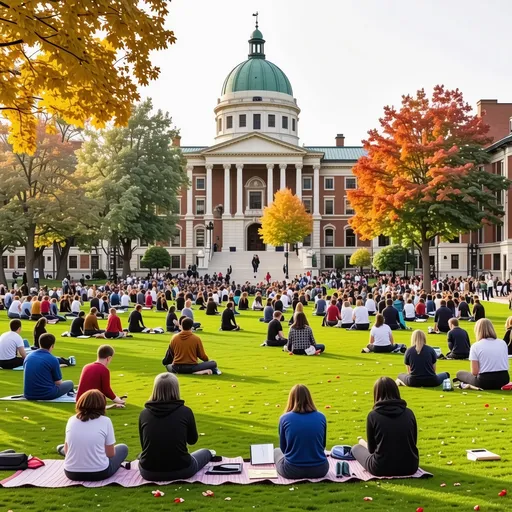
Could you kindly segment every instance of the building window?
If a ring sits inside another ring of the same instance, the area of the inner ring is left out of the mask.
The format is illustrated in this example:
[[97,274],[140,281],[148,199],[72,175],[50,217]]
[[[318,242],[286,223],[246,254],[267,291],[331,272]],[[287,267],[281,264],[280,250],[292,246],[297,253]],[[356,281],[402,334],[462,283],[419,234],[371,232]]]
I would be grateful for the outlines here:
[[171,247],[180,247],[181,245],[181,230],[178,230],[176,234],[171,238]]
[[334,229],[330,228],[329,228],[325,230],[325,247],[334,247]]
[[311,213],[312,209],[312,199],[310,198],[303,198],[303,202],[305,209],[307,213]]
[[219,118],[218,121],[218,132],[221,132],[222,130],[222,118]]
[[357,185],[357,179],[354,177],[346,177],[345,180],[345,189],[347,190],[351,190],[356,189]]
[[69,260],[68,267],[71,269],[77,269],[78,267],[78,258],[75,254],[75,256],[69,256]]
[[91,255],[91,271],[93,272],[99,269],[99,255]]
[[483,255],[481,254],[480,253],[478,259],[479,265],[479,269],[483,270]]
[[286,116],[282,116],[282,129],[288,130],[288,117]]
[[8,267],[8,257],[6,256],[2,256],[2,268],[7,269]]
[[327,215],[333,215],[334,213],[334,199],[324,199],[324,214]]
[[179,255],[171,255],[171,268],[174,269],[180,269],[181,267],[181,256]]
[[501,270],[500,266],[501,258],[500,254],[493,254],[493,270]]
[[[484,230],[482,226],[478,231],[478,243],[480,244],[484,243]],[[482,268],[482,266],[479,267]]]
[[332,177],[327,177],[325,178],[324,179],[324,189],[326,190],[330,190],[330,191],[334,190],[334,178]]
[[455,236],[457,237],[454,237],[448,242],[453,243],[460,243],[460,236]]
[[350,268],[353,266],[350,263],[350,261],[351,255],[345,255],[345,268]]
[[345,215],[354,215],[354,211],[350,204],[349,200],[345,197],[344,203],[345,211]]
[[501,242],[503,239],[503,226],[500,224],[495,226],[496,234],[496,242]]
[[381,247],[385,247],[389,245],[390,245],[390,238],[387,236],[383,235],[379,235],[378,240],[378,246]]
[[205,245],[205,230],[204,228],[200,228],[196,230],[195,235],[195,246],[198,247],[204,247]]
[[268,117],[268,127],[272,128],[276,128],[275,127],[276,116],[273,114],[269,114]]
[[451,270],[452,268],[454,270],[459,269],[459,255],[457,254],[451,254]]
[[25,268],[25,256],[18,256],[17,259],[17,268],[20,269]]
[[304,176],[302,181],[303,185],[303,190],[312,190],[312,177],[310,176]]
[[196,177],[196,190],[205,190],[205,178],[203,177]]
[[435,247],[436,245],[436,237],[432,238],[430,241],[430,245],[431,247]]
[[303,246],[306,247],[311,247],[311,234],[308,234],[303,240]]
[[331,269],[334,268],[334,256],[332,255],[325,255],[324,258],[324,262],[325,268]]
[[262,208],[262,192],[260,191],[249,191],[249,209],[252,210],[261,210]]
[[246,127],[247,117],[246,119],[246,114],[240,114],[239,117],[239,127],[242,128]]
[[354,231],[350,228],[345,231],[345,236],[346,244],[345,242],[346,247],[355,247],[356,245],[356,237]]
[[292,118],[292,131],[295,132],[296,130],[296,119],[294,118]]
[[231,116],[227,116],[226,121],[226,129],[232,129],[233,125],[233,117]]
[[196,198],[196,215],[204,215],[205,213],[205,198]]
[[256,130],[260,130],[261,128],[261,114],[253,114],[253,129]]

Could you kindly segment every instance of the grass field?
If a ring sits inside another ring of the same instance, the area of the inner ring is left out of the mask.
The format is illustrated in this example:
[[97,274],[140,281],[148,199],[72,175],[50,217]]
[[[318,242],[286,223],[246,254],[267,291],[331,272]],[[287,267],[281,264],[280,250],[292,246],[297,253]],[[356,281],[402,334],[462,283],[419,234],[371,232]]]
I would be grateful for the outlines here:
[[[155,500],[151,494],[155,486],[127,489],[108,487],[100,489],[1,489],[0,510],[108,510],[119,511],[179,509],[185,511],[206,510],[244,510],[287,511],[343,510],[413,511],[422,506],[425,512],[470,511],[477,504],[483,512],[512,510],[512,499],[497,494],[511,482],[512,464],[510,433],[512,394],[504,392],[444,392],[440,389],[401,389],[402,396],[416,414],[419,430],[420,467],[435,474],[433,479],[350,484],[300,484],[292,487],[267,485],[214,487],[214,499],[202,497],[203,485],[173,485],[163,489],[166,497]],[[326,343],[326,353],[318,357],[288,356],[279,349],[258,346],[265,339],[266,325],[258,321],[259,313],[244,312],[237,318],[244,332],[224,333],[218,332],[219,318],[206,317],[196,310],[196,320],[203,322],[202,338],[209,358],[216,360],[224,373],[220,376],[180,376],[182,398],[194,411],[200,436],[197,446],[215,449],[219,455],[248,457],[249,444],[267,442],[278,444],[277,426],[291,386],[300,382],[309,386],[318,407],[328,418],[328,445],[357,443],[357,436],[365,436],[366,415],[372,406],[372,386],[378,376],[388,375],[394,378],[404,368],[402,355],[360,354],[361,347],[367,342],[368,333],[321,328],[319,318],[311,317],[309,306],[307,312],[318,342]],[[111,365],[113,391],[129,395],[127,409],[108,412],[114,423],[117,441],[129,444],[130,458],[135,458],[140,449],[137,426],[139,413],[150,393],[154,376],[165,369],[161,364],[169,339],[168,335],[137,335],[131,339],[115,341],[116,354]],[[58,458],[54,447],[63,441],[66,421],[73,412],[73,404],[9,403],[1,402],[0,407],[0,446],[13,448],[43,458]],[[94,360],[98,343],[95,339],[81,340],[57,337],[55,355],[76,355],[78,367],[63,370],[64,378],[78,382],[81,366]],[[0,371],[1,396],[22,392],[22,372]],[[484,447],[502,455],[502,461],[490,463],[467,461],[465,449]],[[508,312],[506,305],[486,303],[487,316],[493,320],[501,335]],[[470,369],[467,361],[439,361],[438,370],[454,374],[459,369]],[[165,327],[165,315],[145,311],[146,325]],[[444,336],[429,336],[429,343],[446,351]],[[25,321],[22,335],[30,340],[34,323]],[[410,332],[397,332],[396,341],[409,344]],[[9,324],[3,311],[0,315],[0,332],[5,331]],[[66,325],[49,326],[52,333],[61,334]],[[186,502],[174,504],[174,497],[182,497]],[[365,496],[373,497],[373,502],[362,501]],[[416,324],[425,329],[430,324]]]

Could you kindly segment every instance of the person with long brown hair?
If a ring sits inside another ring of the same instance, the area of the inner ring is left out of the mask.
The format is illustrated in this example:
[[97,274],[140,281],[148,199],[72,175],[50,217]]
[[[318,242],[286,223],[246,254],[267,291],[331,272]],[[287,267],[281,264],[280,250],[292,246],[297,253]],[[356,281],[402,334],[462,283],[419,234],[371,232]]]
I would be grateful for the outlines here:
[[67,420],[65,444],[57,447],[57,451],[65,456],[64,470],[68,479],[75,481],[98,481],[106,479],[114,475],[128,456],[128,447],[124,444],[117,445],[111,420],[106,415],[106,399],[102,392],[95,389],[91,389],[83,394],[76,403],[76,415]]
[[314,338],[312,330],[308,323],[306,316],[303,312],[296,312],[294,315],[294,322],[290,328],[288,336],[287,350],[297,355],[303,355],[311,353],[314,356],[314,352],[309,348],[313,346],[317,355],[325,350],[325,345],[321,344],[317,344]]
[[325,454],[327,431],[327,422],[325,416],[317,410],[309,390],[304,384],[296,384],[290,391],[285,412],[280,418],[279,425],[280,447],[274,450],[274,456],[277,472],[282,476],[289,479],[320,478],[324,477],[329,471],[329,463]]
[[407,403],[401,399],[399,389],[394,380],[388,377],[379,377],[374,386],[374,407],[367,417],[367,431],[368,441],[361,439],[358,444],[352,447],[352,454],[361,465],[371,474],[375,476],[406,476],[413,475],[419,468],[419,453],[417,447],[417,425],[414,413],[407,407]]

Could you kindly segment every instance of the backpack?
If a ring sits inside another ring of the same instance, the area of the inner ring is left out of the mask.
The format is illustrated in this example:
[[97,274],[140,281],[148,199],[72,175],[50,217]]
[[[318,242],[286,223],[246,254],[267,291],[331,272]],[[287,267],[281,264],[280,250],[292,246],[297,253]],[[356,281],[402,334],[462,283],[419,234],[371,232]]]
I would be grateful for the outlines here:
[[331,458],[349,461],[356,460],[351,451],[351,446],[347,445],[335,445],[331,450]]
[[23,453],[0,453],[0,470],[13,471],[24,470],[28,468],[28,456]]

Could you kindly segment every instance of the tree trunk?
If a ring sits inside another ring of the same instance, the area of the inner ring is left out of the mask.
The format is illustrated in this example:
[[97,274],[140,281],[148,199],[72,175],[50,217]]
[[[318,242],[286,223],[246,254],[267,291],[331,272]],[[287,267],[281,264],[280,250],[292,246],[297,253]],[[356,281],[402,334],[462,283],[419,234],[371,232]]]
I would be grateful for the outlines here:
[[54,241],[53,247],[54,251],[54,257],[56,261],[56,274],[55,279],[59,280],[63,280],[67,276],[68,272],[68,258],[71,247],[73,243],[73,239],[68,237],[65,241],[64,247]]
[[25,265],[27,276],[27,284],[29,289],[34,286],[34,274],[35,252],[35,235],[36,225],[31,225],[26,228],[25,258]]
[[122,279],[126,278],[127,275],[131,274],[130,260],[131,260],[133,250],[132,249],[132,240],[122,240],[123,254],[123,264]]
[[36,249],[37,267],[39,269],[40,279],[45,279],[45,264],[44,253],[45,247],[40,248]]
[[422,266],[423,278],[423,287],[428,294],[431,290],[431,286],[430,263],[430,240],[425,240],[425,239],[421,241]]
[[[8,285],[7,280],[3,266],[4,265],[0,263],[0,284],[3,284]],[[0,247],[0,257],[5,252],[7,248],[5,247]]]

